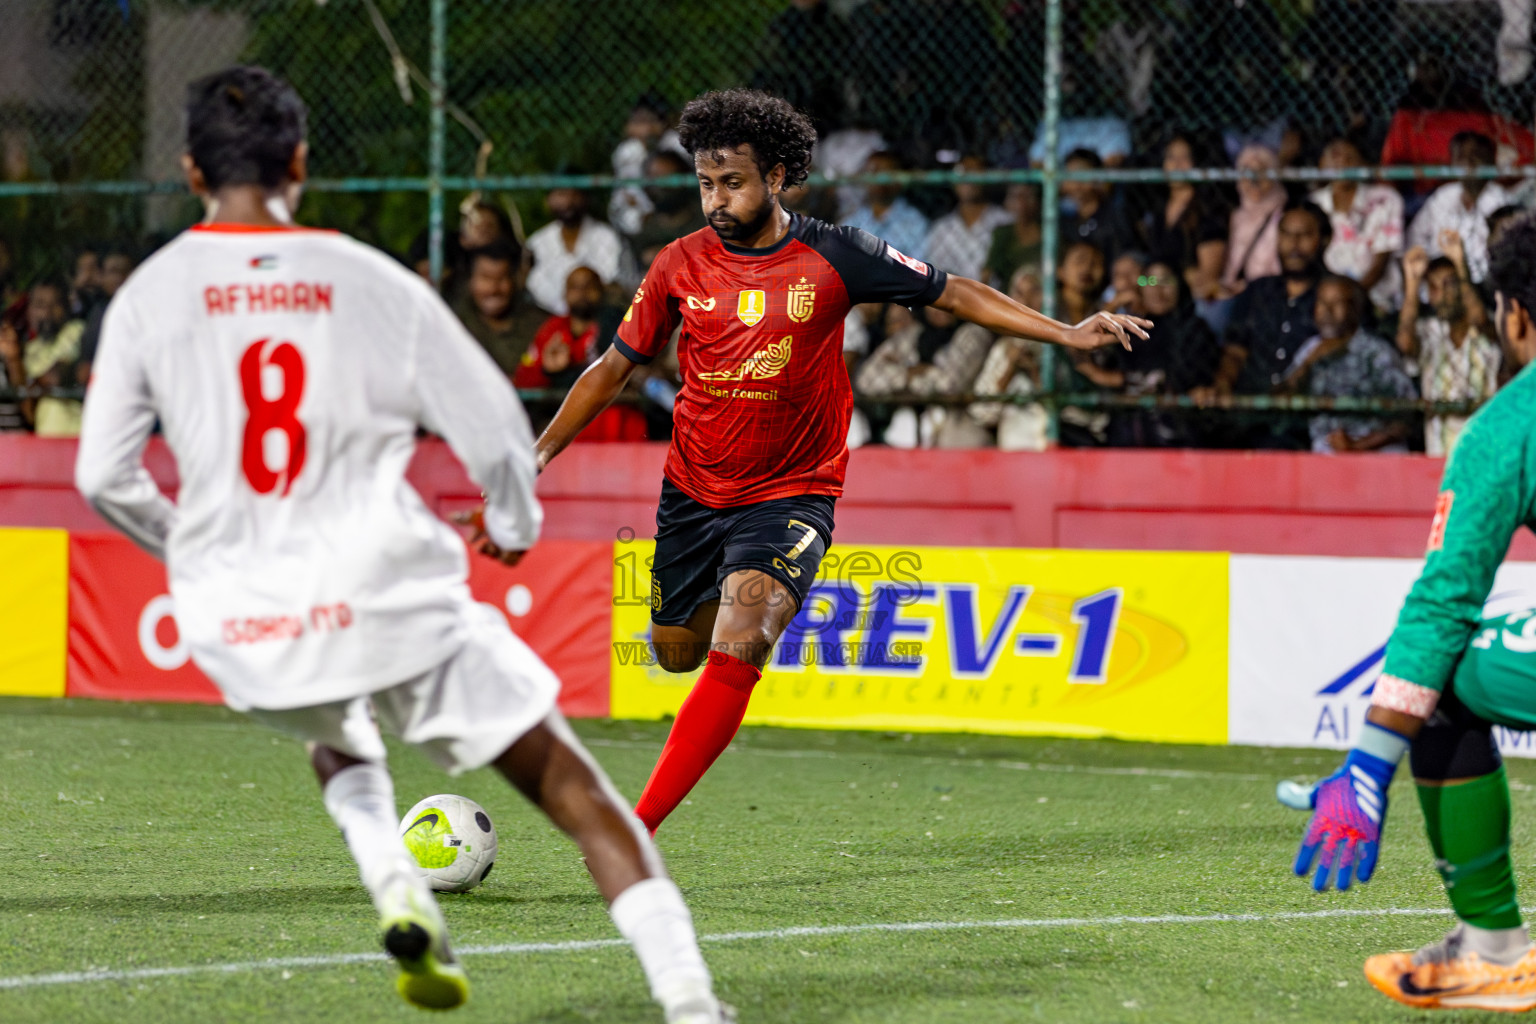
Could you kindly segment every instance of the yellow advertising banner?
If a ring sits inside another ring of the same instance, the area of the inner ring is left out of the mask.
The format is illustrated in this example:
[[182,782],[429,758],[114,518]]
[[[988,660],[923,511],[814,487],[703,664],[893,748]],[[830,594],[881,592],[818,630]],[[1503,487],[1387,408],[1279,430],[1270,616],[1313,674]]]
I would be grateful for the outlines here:
[[5,566],[6,586],[0,590],[0,695],[62,697],[65,690],[66,651],[68,626],[68,533],[62,530],[40,529],[0,529],[0,565]]
[[[748,723],[809,727],[1037,734],[1219,744],[1227,742],[1228,556],[1223,553],[1181,553],[833,546],[807,601],[784,636],[750,702]],[[614,718],[658,718],[675,713],[698,674],[674,675],[659,669],[649,645],[650,541],[616,544],[611,711]]]

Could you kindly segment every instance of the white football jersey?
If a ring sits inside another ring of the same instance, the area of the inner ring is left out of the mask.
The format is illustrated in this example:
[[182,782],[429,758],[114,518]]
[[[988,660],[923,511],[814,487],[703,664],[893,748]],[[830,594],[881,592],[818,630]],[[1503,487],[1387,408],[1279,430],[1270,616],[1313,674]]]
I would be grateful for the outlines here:
[[[335,232],[212,225],[191,229],[150,258],[121,288],[107,312],[86,403],[75,480],[102,515],[167,564],[178,627],[196,662],[235,706],[283,710],[368,694],[426,671],[454,654],[464,640],[470,606],[465,545],[453,529],[430,512],[405,478],[419,425],[444,437],[486,495],[488,532],[501,548],[520,551],[535,543],[541,523],[531,427],[510,383],[425,282],[381,253]],[[162,496],[140,460],[157,419],[176,460],[181,483],[174,504]]]

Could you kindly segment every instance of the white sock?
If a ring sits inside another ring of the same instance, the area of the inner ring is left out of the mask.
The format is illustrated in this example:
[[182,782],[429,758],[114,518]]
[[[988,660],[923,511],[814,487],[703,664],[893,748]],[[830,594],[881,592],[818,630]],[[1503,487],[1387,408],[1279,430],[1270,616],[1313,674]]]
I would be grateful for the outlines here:
[[1464,948],[1478,953],[1484,960],[1504,966],[1513,966],[1530,949],[1530,940],[1525,925],[1502,929],[1486,929],[1463,922],[1464,934]]
[[383,764],[363,763],[345,768],[333,776],[322,790],[326,808],[342,832],[351,853],[359,867],[362,882],[377,902],[381,886],[392,876],[400,873],[413,874],[411,858],[398,834],[398,821],[392,780]]
[[667,877],[655,877],[640,882],[623,891],[610,907],[610,914],[620,932],[632,945],[648,980],[652,994],[669,1016],[680,1006],[701,1001],[713,1003],[710,975],[700,952],[690,914],[676,885]]

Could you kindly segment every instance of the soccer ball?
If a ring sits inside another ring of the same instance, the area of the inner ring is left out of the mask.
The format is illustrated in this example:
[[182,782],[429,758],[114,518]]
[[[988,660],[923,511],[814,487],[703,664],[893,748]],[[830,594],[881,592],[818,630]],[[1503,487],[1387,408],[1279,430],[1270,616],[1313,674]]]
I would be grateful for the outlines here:
[[497,835],[491,820],[482,807],[472,800],[458,795],[442,794],[422,799],[401,820],[400,834],[421,875],[433,890],[440,892],[466,892],[478,886],[492,870],[497,852]]

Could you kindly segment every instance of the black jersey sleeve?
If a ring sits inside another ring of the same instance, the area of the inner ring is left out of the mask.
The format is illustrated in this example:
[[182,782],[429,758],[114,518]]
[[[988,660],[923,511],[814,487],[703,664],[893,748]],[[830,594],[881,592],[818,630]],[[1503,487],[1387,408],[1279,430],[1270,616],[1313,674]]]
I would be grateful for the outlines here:
[[946,273],[934,266],[900,252],[888,243],[858,228],[838,227],[814,222],[808,226],[806,242],[825,258],[842,279],[851,304],[874,302],[893,302],[911,306],[927,306],[937,300],[944,290],[947,280]]

